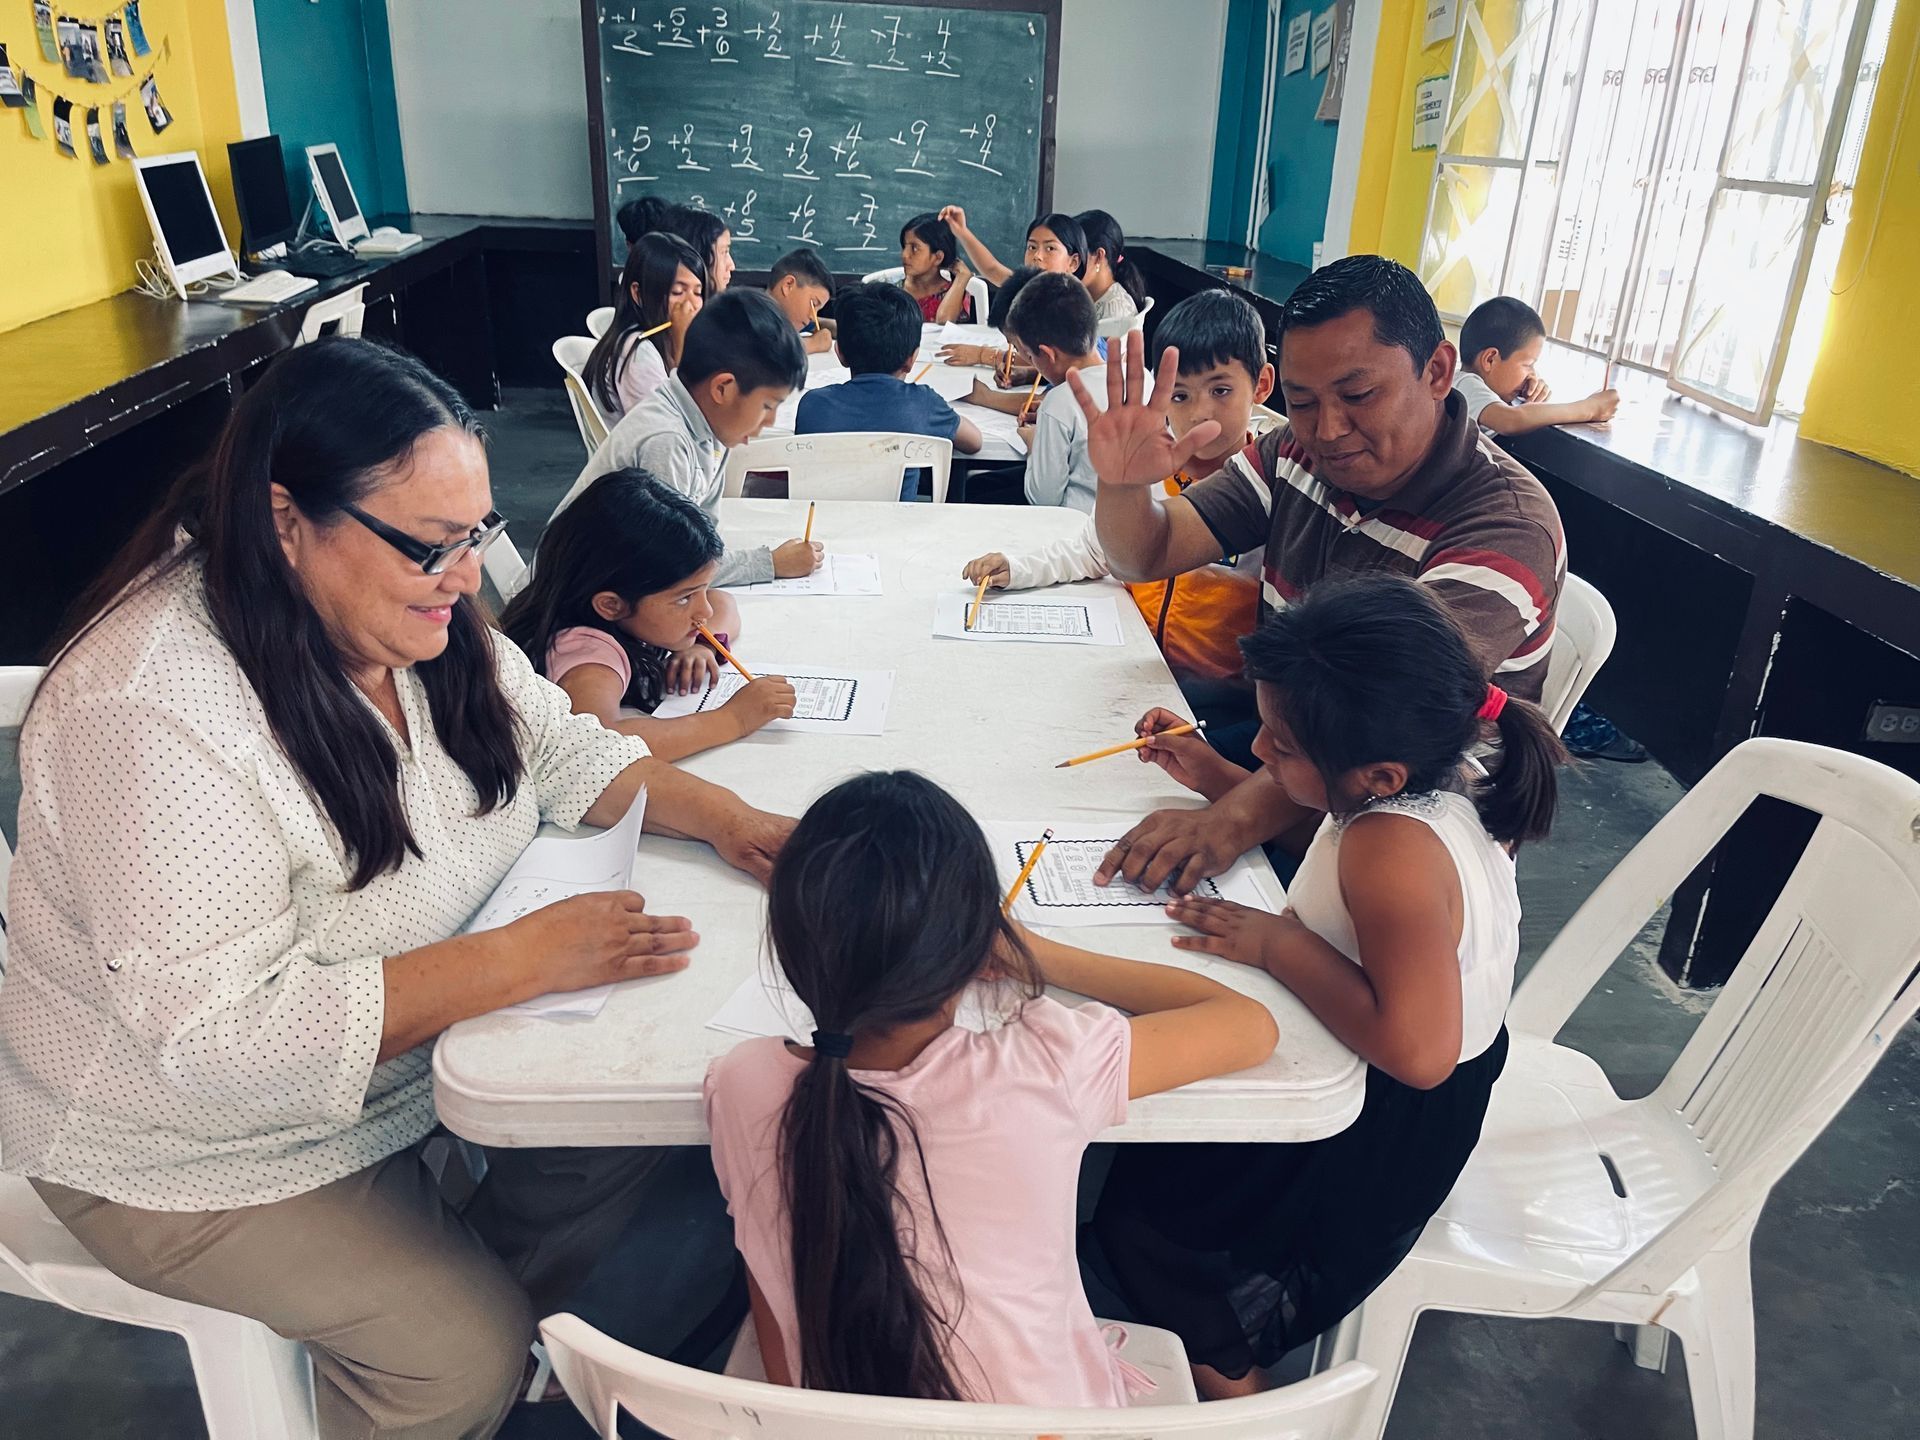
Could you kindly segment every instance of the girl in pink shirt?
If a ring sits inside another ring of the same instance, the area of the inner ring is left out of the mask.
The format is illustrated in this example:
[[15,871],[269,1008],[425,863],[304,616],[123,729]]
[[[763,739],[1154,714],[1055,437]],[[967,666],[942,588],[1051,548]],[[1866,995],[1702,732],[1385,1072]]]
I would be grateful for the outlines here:
[[[1126,1116],[1127,1100],[1261,1062],[1277,1043],[1273,1017],[1261,1003],[1183,968],[1107,958],[1029,936],[1004,917],[995,865],[978,825],[946,791],[910,772],[866,773],[829,791],[803,816],[777,860],[770,886],[770,935],[783,972],[813,1015],[812,1045],[751,1039],[711,1066],[705,1089],[714,1163],[749,1273],[754,1321],[769,1379],[819,1390],[1030,1405],[1119,1407],[1147,1383],[1091,1315],[1075,1253],[1077,1183],[1084,1147]],[[1003,1025],[977,1033],[954,1022],[968,985],[986,978],[1019,1002]],[[1069,1007],[1041,994],[1049,982],[1108,1003]]]
[[575,713],[596,715],[607,727],[644,738],[656,756],[672,761],[741,737],[794,712],[795,692],[783,677],[759,676],[710,711],[660,720],[650,714],[666,695],[691,693],[722,682],[721,663],[699,634],[702,627],[725,643],[740,630],[738,607],[728,594],[708,590],[724,548],[710,517],[688,498],[636,467],[603,474],[548,523],[528,583],[501,615],[501,627],[546,678],[566,690]]

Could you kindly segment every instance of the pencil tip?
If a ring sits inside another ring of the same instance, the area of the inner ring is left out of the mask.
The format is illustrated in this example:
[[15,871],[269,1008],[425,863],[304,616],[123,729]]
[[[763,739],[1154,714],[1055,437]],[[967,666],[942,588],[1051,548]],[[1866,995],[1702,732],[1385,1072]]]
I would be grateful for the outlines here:
[[1058,762],[1054,768],[1070,768],[1070,762]]

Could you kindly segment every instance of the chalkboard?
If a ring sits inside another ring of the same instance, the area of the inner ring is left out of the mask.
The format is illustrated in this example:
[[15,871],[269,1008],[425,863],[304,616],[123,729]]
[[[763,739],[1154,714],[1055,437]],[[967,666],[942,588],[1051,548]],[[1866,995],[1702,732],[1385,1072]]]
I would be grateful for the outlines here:
[[851,3],[847,0],[745,0],[731,5],[582,0],[601,270],[617,269],[627,248],[613,217],[622,204],[645,193],[704,207],[723,217],[732,231],[734,263],[744,272],[763,271],[789,249],[811,245],[838,274],[858,274],[898,264],[900,226],[913,215],[951,202],[966,206],[971,227],[1001,256],[1017,255],[1028,222],[1051,203],[1052,144],[1060,0],[974,0],[974,4]]

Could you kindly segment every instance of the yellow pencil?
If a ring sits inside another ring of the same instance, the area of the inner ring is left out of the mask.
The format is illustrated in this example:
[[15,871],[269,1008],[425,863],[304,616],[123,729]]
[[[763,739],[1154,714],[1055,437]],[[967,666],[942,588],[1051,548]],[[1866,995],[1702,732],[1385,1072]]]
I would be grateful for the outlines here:
[[1003,351],[1000,380],[1000,386],[1004,389],[1010,382],[1012,363],[1012,356],[1011,347],[1007,346]]
[[642,332],[637,338],[643,340],[670,328],[673,321],[666,321]]
[[1018,414],[1017,421],[1024,422],[1028,412],[1034,405],[1040,383],[1040,378],[1037,374],[1029,393]]
[[932,362],[930,361],[923,365],[919,371],[913,377],[911,383],[918,383],[923,380],[932,367]]
[[1054,832],[1049,826],[1043,833],[1014,882],[1003,903],[1003,914],[1010,912],[1022,888],[1035,868]]
[[978,584],[976,594],[965,615],[963,629],[970,631],[972,625],[977,617],[977,611],[982,602],[990,577],[983,576]]
[[755,678],[721,642],[704,626],[695,626],[699,633],[721,658],[733,666],[745,680],[752,682]]
[[814,519],[815,509],[815,502],[810,501],[803,538],[803,543],[810,543],[811,527]]
[[1169,728],[1153,735],[1140,737],[1132,741],[1112,746],[1058,763],[1055,768],[1067,768],[1140,749],[1159,738],[1195,733],[1206,729],[1206,721],[1200,721]]

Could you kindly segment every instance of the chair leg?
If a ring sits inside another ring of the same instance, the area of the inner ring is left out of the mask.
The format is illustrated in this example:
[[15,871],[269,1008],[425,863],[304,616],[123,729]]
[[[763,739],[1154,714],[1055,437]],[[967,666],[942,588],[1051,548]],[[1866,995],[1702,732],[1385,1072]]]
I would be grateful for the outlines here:
[[221,1312],[209,1312],[180,1333],[187,1344],[210,1440],[313,1440],[317,1434],[311,1365],[303,1345],[279,1336],[257,1321]]
[[1384,1433],[1420,1308],[1417,1287],[1406,1278],[1409,1267],[1405,1265],[1371,1294],[1361,1307],[1344,1318],[1332,1333],[1316,1339],[1313,1363],[1315,1372],[1357,1359],[1371,1366],[1379,1377],[1353,1415],[1344,1435],[1352,1440],[1380,1440]]
[[1627,1348],[1636,1366],[1663,1374],[1667,1371],[1671,1332],[1660,1326],[1650,1325],[1616,1324],[1614,1330],[1615,1338]]
[[1753,1440],[1755,1417],[1755,1340],[1749,1252],[1744,1244],[1735,1249],[1708,1253],[1695,1264],[1700,1290],[1672,1326],[1681,1339],[1698,1440]]

